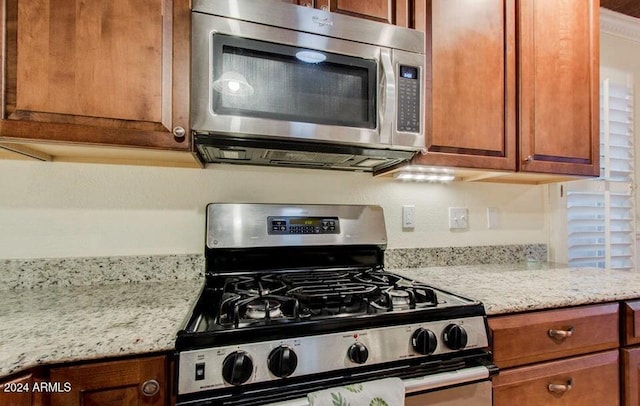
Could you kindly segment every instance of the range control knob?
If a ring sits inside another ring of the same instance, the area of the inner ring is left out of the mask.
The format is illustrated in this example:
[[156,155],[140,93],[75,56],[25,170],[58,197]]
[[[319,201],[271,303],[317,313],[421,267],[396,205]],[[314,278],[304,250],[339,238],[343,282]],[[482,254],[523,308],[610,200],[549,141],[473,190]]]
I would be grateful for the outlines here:
[[418,328],[413,334],[411,340],[412,346],[414,350],[420,354],[424,355],[428,355],[433,353],[437,346],[437,338],[434,332],[430,330],[422,328]]
[[363,343],[356,342],[349,347],[348,352],[348,356],[351,361],[358,364],[362,364],[366,362],[368,358],[369,353],[367,348]]
[[446,344],[450,349],[457,350],[464,348],[466,346],[468,338],[465,330],[462,326],[455,324],[450,324],[443,330],[443,339]]
[[237,351],[228,355],[223,361],[222,372],[223,377],[226,382],[233,385],[239,385],[247,381],[251,376],[253,372],[253,362],[246,352],[242,351]]
[[293,350],[287,346],[282,345],[272,350],[268,357],[268,368],[275,376],[283,378],[292,374],[296,369],[298,361],[297,356]]

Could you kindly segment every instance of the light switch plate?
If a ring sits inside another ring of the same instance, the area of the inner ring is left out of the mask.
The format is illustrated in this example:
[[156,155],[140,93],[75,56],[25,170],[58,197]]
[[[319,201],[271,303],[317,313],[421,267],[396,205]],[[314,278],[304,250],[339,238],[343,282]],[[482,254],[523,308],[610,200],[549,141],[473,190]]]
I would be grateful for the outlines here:
[[449,207],[449,227],[451,230],[456,229],[468,229],[468,209],[459,207]]
[[415,229],[415,205],[403,205],[402,210],[402,227],[405,229]]
[[487,228],[490,229],[497,229],[498,227],[498,208],[496,207],[488,207],[487,210]]

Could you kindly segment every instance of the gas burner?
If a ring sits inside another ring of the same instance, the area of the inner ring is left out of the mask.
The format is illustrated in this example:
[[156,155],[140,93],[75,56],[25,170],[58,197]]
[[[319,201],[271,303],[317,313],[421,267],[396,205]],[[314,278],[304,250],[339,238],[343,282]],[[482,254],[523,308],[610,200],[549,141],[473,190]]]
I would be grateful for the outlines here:
[[298,321],[303,318],[309,317],[310,313],[305,309],[300,309],[300,305],[298,300],[292,297],[273,295],[266,295],[264,296],[240,294],[229,292],[225,292],[222,296],[222,300],[220,304],[220,309],[216,318],[216,324],[223,328],[239,328],[254,325],[267,325],[274,321],[281,320]]
[[389,296],[390,300],[390,305],[393,310],[406,310],[411,308],[411,296],[408,291],[392,289],[387,292]]
[[281,303],[273,300],[263,300],[259,299],[246,305],[245,317],[249,319],[270,319],[284,317],[281,309]]

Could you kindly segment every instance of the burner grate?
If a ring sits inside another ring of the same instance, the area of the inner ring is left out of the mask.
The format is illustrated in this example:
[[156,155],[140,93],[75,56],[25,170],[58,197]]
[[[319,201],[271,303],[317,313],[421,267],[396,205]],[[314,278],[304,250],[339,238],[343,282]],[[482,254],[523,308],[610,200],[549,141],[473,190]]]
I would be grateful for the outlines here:
[[315,318],[332,317],[338,315],[354,315],[404,311],[436,307],[439,302],[435,291],[430,287],[378,269],[370,268],[347,268],[343,269],[291,271],[228,277],[223,288],[223,293],[216,319],[217,324],[226,328],[236,328],[259,324],[264,325],[281,322],[291,322]]

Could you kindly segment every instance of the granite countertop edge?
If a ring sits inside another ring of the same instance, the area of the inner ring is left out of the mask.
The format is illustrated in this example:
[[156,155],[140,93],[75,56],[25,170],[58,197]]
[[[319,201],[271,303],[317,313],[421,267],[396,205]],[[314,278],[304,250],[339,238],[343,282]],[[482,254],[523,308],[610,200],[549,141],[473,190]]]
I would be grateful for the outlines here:
[[399,268],[392,271],[409,278],[417,280],[447,291],[480,301],[484,304],[487,315],[494,316],[538,310],[552,309],[575,306],[620,301],[640,298],[640,273],[632,271],[608,270],[593,268],[571,268],[561,264],[545,263],[523,263],[525,264],[474,265],[445,267]]
[[[42,365],[56,365],[65,363],[145,354],[166,353],[174,350],[176,334],[199,294],[204,280],[198,279],[100,285],[98,290],[84,286],[10,290],[0,297],[0,307],[9,310],[0,315],[0,379]],[[568,268],[564,265],[545,263],[524,264],[476,265],[389,269],[388,270],[447,291],[481,301],[489,316],[640,298],[640,273],[586,268]]]
[[8,309],[0,315],[0,379],[43,365],[54,365],[87,360],[97,360],[147,354],[168,353],[175,349],[175,341],[177,333],[198,296],[203,283],[201,279],[112,284],[95,286],[74,286],[8,290],[0,296],[0,308]]

